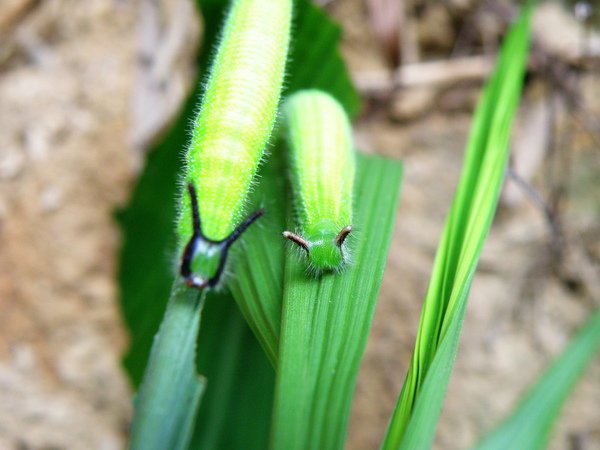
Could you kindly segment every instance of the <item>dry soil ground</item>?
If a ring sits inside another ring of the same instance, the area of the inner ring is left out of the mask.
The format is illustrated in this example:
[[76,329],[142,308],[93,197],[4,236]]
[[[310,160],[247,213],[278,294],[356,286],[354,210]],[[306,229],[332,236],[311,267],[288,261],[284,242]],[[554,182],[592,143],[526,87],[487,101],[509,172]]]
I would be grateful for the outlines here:
[[[132,112],[140,94],[139,37],[165,58],[156,71],[167,70],[170,103],[179,103],[189,75],[195,41],[172,29],[194,30],[194,24],[181,22],[180,0],[166,2],[158,21],[166,32],[157,37],[141,24],[145,2],[121,0],[9,0],[0,4],[0,340],[0,449],[123,449],[130,416],[131,391],[118,362],[127,342],[116,302],[115,263],[120,237],[111,213],[126,201],[141,159],[138,147],[171,111],[168,106],[153,123],[141,123]],[[549,126],[546,85],[539,79],[530,84],[517,127],[520,138],[513,141],[516,165],[543,195],[569,172],[561,216],[567,242],[562,259],[550,250],[556,239],[538,208],[509,186],[487,243],[471,295],[460,351],[440,424],[436,449],[464,449],[508,412],[513,403],[559,351],[598,302],[599,210],[600,150],[595,142],[570,115],[560,113],[557,127]],[[420,310],[439,235],[458,177],[473,104],[480,81],[404,91],[371,101],[355,132],[360,148],[403,159],[405,178],[393,247],[359,382],[350,427],[349,449],[376,449],[408,365]],[[556,449],[600,449],[600,361],[595,361],[567,404],[551,446]],[[368,22],[365,4],[357,0],[337,0],[326,6],[345,28],[344,52],[357,79],[366,71],[384,71],[387,65]],[[455,33],[448,11],[425,8],[417,25],[417,40],[428,44],[434,56]],[[587,75],[582,84],[590,114],[600,114],[599,82]],[[551,175],[548,131],[555,128],[559,137],[561,176]]]

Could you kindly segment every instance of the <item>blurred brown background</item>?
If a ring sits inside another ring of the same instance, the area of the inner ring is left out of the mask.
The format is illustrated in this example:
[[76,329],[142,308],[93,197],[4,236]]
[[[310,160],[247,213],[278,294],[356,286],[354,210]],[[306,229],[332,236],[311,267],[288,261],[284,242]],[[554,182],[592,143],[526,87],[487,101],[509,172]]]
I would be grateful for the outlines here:
[[[119,363],[127,341],[116,299],[115,273],[119,234],[111,213],[126,201],[144,158],[144,150],[168,124],[188,91],[194,75],[193,62],[202,26],[190,0],[2,0],[0,7],[0,449],[123,449],[131,411],[131,390]],[[581,2],[577,22],[572,4],[548,2],[539,6],[535,19],[535,42],[525,94],[512,141],[511,173],[472,290],[462,341],[435,445],[439,449],[464,449],[504,416],[528,386],[559,351],[600,299],[600,81],[599,76],[600,34],[593,24],[599,5],[591,3],[589,19]],[[355,130],[358,148],[399,158],[405,162],[405,177],[393,248],[360,377],[350,427],[348,449],[377,449],[411,356],[421,305],[438,240],[458,177],[474,104],[492,64],[502,32],[515,11],[509,2],[484,1],[333,0],[320,2],[344,28],[343,52],[364,99],[364,110]],[[596,360],[568,402],[551,444],[554,449],[600,449],[600,360]]]

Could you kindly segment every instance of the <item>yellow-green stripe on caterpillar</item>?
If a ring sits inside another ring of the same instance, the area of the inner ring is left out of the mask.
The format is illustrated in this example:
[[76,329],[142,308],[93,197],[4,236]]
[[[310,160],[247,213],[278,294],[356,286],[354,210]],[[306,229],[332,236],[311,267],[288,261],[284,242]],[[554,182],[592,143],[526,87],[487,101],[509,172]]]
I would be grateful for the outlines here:
[[234,0],[227,17],[215,59],[212,66],[204,95],[201,109],[195,121],[192,139],[186,155],[186,189],[182,191],[181,210],[178,226],[180,247],[183,251],[180,272],[189,286],[198,288],[215,287],[219,282],[224,269],[229,247],[263,212],[259,210],[243,221],[243,206],[273,127],[280,97],[288,49],[293,0]]
[[285,231],[283,236],[296,244],[306,252],[310,268],[317,272],[340,269],[348,260],[348,251],[346,239],[352,229],[352,201],[355,166],[355,155],[353,149],[350,122],[341,105],[332,96],[317,90],[306,90],[297,92],[286,100],[283,109],[287,126],[288,144],[290,152],[291,174],[295,211],[300,227],[300,233]]

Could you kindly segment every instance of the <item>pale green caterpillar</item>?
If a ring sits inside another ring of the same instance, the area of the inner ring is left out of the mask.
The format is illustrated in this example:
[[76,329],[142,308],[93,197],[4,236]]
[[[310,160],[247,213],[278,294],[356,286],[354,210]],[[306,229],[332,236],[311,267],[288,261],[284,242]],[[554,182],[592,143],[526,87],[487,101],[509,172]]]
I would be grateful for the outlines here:
[[350,121],[341,106],[332,96],[317,90],[305,90],[297,93],[288,98],[283,107],[287,128],[295,209],[301,231],[297,234],[286,230],[282,235],[296,244],[305,251],[311,268],[317,272],[340,269],[349,260],[346,239],[352,229],[352,203],[355,166],[355,155],[353,150]]
[[198,288],[215,287],[219,282],[224,269],[229,248],[252,223],[263,213],[259,210],[243,221],[243,206],[273,127],[279,102],[288,50],[293,0],[234,0],[228,15],[215,59],[211,69],[200,111],[195,121],[193,135],[186,157],[187,168],[186,177],[187,190],[183,191],[178,228],[181,249],[186,242],[179,271],[189,286]]

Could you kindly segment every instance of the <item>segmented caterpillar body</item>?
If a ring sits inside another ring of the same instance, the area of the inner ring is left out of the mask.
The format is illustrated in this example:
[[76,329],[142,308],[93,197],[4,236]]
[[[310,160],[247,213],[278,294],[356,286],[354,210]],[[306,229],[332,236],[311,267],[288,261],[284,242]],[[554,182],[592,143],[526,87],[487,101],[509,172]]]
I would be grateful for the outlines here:
[[330,95],[317,90],[306,90],[296,93],[287,99],[283,108],[287,126],[288,144],[290,151],[291,175],[295,209],[300,228],[299,234],[288,231],[283,233],[284,237],[292,241],[305,251],[311,267],[317,271],[340,269],[349,258],[346,238],[352,230],[352,204],[355,163],[350,122],[341,105]]
[[183,191],[179,223],[180,249],[186,242],[180,270],[188,285],[199,288],[214,287],[220,281],[229,247],[251,223],[263,213],[259,210],[242,223],[244,203],[272,130],[280,97],[288,48],[293,0],[234,0],[228,15],[216,56],[211,69],[200,111],[195,121],[192,140],[186,155],[186,176],[187,190]]

